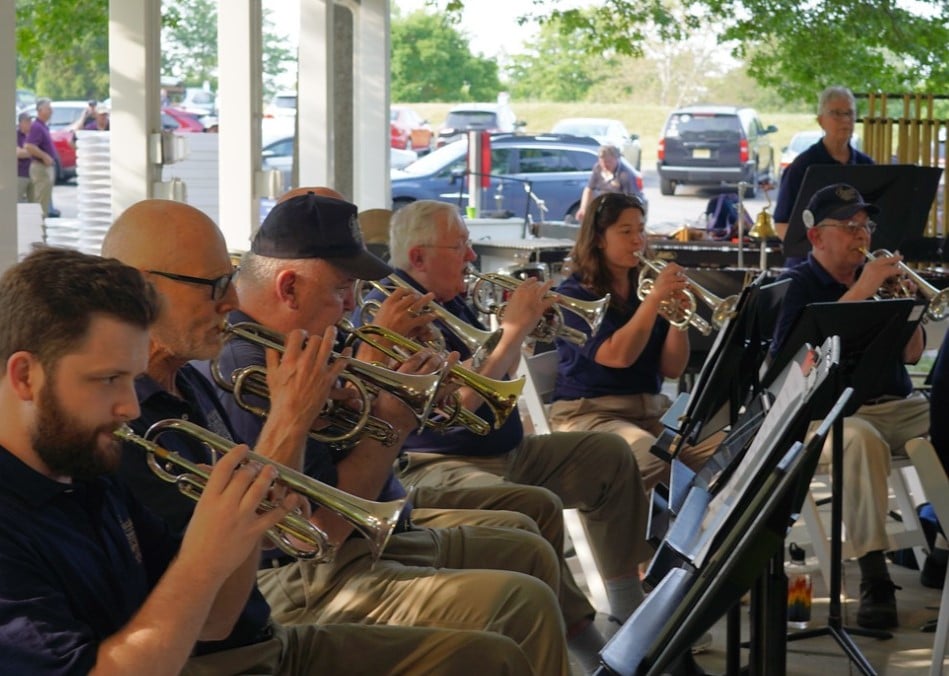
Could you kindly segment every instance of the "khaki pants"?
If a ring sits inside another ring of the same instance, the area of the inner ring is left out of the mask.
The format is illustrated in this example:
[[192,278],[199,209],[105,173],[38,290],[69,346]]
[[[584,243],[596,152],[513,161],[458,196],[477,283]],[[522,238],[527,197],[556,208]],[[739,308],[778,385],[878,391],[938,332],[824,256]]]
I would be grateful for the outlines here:
[[[636,459],[647,494],[659,483],[669,484],[670,476],[670,464],[649,451],[663,430],[661,419],[671,404],[670,400],[663,394],[632,394],[628,395],[611,395],[553,402],[550,412],[550,423],[552,428],[562,431],[588,430],[614,433],[625,439]],[[676,458],[695,471],[700,469],[717,448],[724,435],[713,435],[696,446],[686,446],[679,451]]]
[[[910,438],[926,435],[929,429],[929,401],[919,392],[907,398],[874,405],[863,405],[851,416],[844,419],[843,442],[843,521],[846,531],[846,537],[853,547],[857,558],[869,552],[885,550],[889,547],[886,532],[886,522],[888,507],[888,478],[891,467],[891,452],[900,449]],[[832,456],[832,439],[830,435],[822,448],[821,462],[830,465]],[[816,429],[820,422],[813,422],[810,427],[810,433]]]
[[52,200],[52,193],[55,176],[55,166],[48,166],[37,160],[33,160],[30,165],[30,177],[32,193],[29,201],[40,203],[42,212],[44,217],[48,216]]
[[17,176],[17,202],[22,203],[30,202],[31,179],[28,177]]
[[182,673],[188,676],[225,676],[240,674],[279,676],[324,676],[332,674],[406,674],[451,676],[485,674],[529,675],[534,673],[524,654],[512,640],[498,634],[432,628],[349,625],[318,626],[309,625],[290,627],[274,626],[274,638],[260,643],[190,659]]
[[558,496],[565,508],[578,508],[602,577],[609,580],[637,574],[638,564],[652,556],[652,549],[645,540],[647,501],[638,467],[625,442],[613,434],[564,432],[547,435],[526,436],[517,447],[504,454],[495,456],[455,456],[432,453],[408,453],[400,477],[408,485],[436,487],[449,490],[502,485],[509,482],[544,487]]
[[512,529],[466,526],[448,529],[419,528],[392,536],[381,559],[373,563],[364,538],[346,540],[332,563],[296,562],[258,572],[258,585],[271,606],[274,619],[285,624],[326,624],[349,623],[448,628],[473,631],[490,631],[509,637],[518,645],[538,674],[566,674],[568,667],[565,644],[565,629],[555,594],[560,585],[558,560],[548,543],[535,534]]
[[594,618],[595,610],[577,584],[563,556],[564,548],[563,506],[559,498],[544,488],[514,484],[503,484],[484,488],[435,489],[428,487],[417,487],[413,500],[415,507],[412,518],[416,525],[437,528],[449,528],[464,525],[516,528],[539,534],[550,543],[560,562],[560,581],[559,598],[561,609],[568,631],[582,621]]

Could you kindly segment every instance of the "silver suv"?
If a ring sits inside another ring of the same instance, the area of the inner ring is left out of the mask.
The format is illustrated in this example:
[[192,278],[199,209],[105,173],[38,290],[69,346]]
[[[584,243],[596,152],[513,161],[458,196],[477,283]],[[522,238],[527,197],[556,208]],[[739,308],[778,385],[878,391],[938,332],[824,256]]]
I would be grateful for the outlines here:
[[775,154],[769,136],[778,130],[774,125],[762,126],[755,109],[718,105],[697,105],[678,109],[672,112],[667,120],[658,147],[657,169],[660,179],[660,190],[663,195],[673,195],[677,184],[703,185],[736,185],[740,182],[748,183],[744,197],[753,198],[760,183],[769,182],[775,177]]

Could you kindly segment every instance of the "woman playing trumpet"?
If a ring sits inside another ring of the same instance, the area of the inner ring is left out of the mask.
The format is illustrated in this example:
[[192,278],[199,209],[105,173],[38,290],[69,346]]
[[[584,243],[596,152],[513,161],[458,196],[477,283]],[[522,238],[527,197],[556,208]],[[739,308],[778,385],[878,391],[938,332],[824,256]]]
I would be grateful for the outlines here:
[[[558,339],[559,366],[550,423],[558,430],[594,430],[614,432],[625,438],[637,460],[647,490],[668,477],[669,465],[649,452],[662,427],[660,419],[672,402],[660,392],[664,378],[678,378],[686,368],[690,350],[688,332],[673,328],[662,314],[664,303],[681,303],[689,282],[680,266],[670,262],[657,274],[651,292],[641,300],[637,297],[638,277],[646,245],[644,204],[635,196],[607,193],[595,199],[584,217],[572,254],[574,272],[556,289],[563,294],[582,299],[595,299],[611,293],[610,308],[598,329],[581,347]],[[708,452],[690,448],[680,459],[693,466],[702,463]],[[590,334],[590,327],[569,313],[564,316],[568,325]]]

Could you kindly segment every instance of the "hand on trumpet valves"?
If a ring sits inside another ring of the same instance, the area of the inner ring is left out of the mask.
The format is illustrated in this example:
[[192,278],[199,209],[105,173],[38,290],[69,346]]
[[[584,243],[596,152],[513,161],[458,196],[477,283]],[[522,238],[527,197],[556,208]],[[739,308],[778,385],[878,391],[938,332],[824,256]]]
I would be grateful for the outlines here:
[[[297,466],[295,459],[284,454],[299,452],[303,447],[281,450],[268,448],[272,434],[277,434],[282,440],[292,438],[297,432],[301,440],[324,407],[346,366],[346,359],[331,360],[336,334],[336,327],[330,326],[324,332],[322,338],[308,337],[305,331],[295,330],[287,334],[283,355],[272,349],[267,349],[267,383],[270,401],[270,408],[267,420],[258,443],[257,451],[289,466]],[[348,356],[348,349],[342,356]]]
[[[401,400],[384,390],[380,390],[372,405],[372,415],[387,422],[399,430],[409,430],[417,426],[414,415],[410,409]],[[397,372],[412,375],[427,375],[452,366],[457,363],[458,355],[455,351],[448,355],[440,354],[431,349],[425,348],[406,358],[399,366]]]
[[684,301],[685,297],[682,292],[688,288],[689,280],[684,271],[677,263],[667,263],[654,279],[653,287],[649,296],[655,296],[657,301]]
[[[279,472],[273,466],[245,462],[248,451],[247,446],[241,445],[221,455],[213,468],[187,528],[177,559],[200,577],[206,575],[208,584],[218,585],[251,556],[256,557],[264,535],[292,511],[307,508],[306,500],[293,492],[279,496],[272,492]],[[278,497],[270,511],[260,511],[260,505],[269,496]]]
[[902,271],[900,267],[902,256],[896,253],[890,256],[878,255],[872,260],[867,261],[853,287],[852,291],[864,299],[871,298],[876,295],[881,287],[892,285],[899,296],[898,286],[902,281]]
[[549,292],[553,281],[542,282],[535,278],[530,277],[519,284],[517,288],[510,293],[503,313],[499,318],[500,324],[509,335],[519,343],[534,329],[545,314],[555,303],[557,296]]
[[371,323],[389,329],[394,332],[413,339],[423,341],[431,335],[430,327],[435,316],[425,308],[434,301],[434,293],[428,293],[421,295],[409,289],[396,288],[382,303],[372,319]]

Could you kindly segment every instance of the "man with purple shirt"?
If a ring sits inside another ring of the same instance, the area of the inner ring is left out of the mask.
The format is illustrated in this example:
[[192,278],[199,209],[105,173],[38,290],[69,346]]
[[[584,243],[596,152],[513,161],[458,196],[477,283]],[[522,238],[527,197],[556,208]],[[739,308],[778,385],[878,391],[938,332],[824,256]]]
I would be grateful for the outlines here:
[[18,117],[17,136],[17,148],[16,152],[17,162],[17,202],[26,202],[30,201],[30,180],[29,171],[31,160],[31,156],[28,150],[24,146],[32,122],[31,115],[27,112],[21,112]]
[[47,123],[53,113],[50,98],[39,98],[36,107],[37,113],[28,133],[24,146],[30,154],[32,159],[29,169],[29,176],[32,183],[32,200],[40,203],[44,217],[49,215],[52,201],[52,191],[55,178],[55,167],[57,156]]

